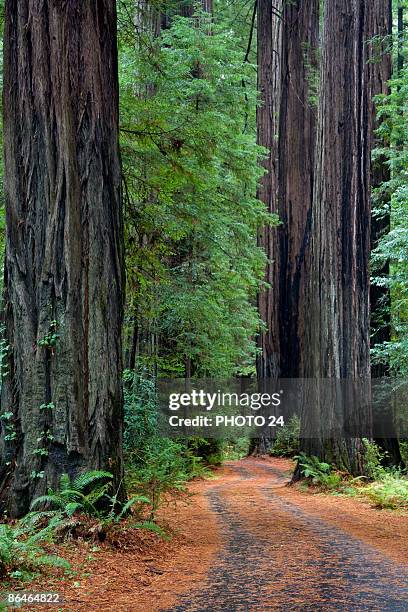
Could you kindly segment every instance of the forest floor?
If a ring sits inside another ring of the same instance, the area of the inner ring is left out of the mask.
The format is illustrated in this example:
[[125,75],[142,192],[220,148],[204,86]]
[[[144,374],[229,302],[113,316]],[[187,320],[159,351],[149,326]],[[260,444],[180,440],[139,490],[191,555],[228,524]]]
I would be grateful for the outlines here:
[[[303,491],[296,487],[287,487],[291,462],[283,459],[248,459],[228,463],[215,472],[215,478],[191,483],[189,500],[163,508],[167,528],[173,535],[170,541],[160,540],[155,535],[137,530],[134,539],[119,539],[116,547],[105,543],[97,546],[85,543],[74,546],[68,543],[60,554],[70,557],[75,571],[71,578],[38,580],[25,591],[60,592],[65,602],[58,610],[86,610],[139,612],[173,611],[228,612],[272,610],[309,611],[408,611],[408,514],[375,509],[359,499]],[[36,610],[51,608],[37,605]]]

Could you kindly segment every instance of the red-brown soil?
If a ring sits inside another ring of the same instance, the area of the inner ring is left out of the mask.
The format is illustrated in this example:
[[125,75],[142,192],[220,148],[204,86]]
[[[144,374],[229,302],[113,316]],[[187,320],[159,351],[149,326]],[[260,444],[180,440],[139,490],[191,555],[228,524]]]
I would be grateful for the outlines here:
[[[147,532],[136,531],[118,539],[117,549],[105,542],[92,552],[92,544],[67,544],[59,553],[71,559],[76,574],[63,581],[48,577],[38,581],[24,590],[31,591],[61,592],[65,603],[58,610],[86,610],[144,612],[171,611],[229,612],[271,610],[297,610],[408,611],[408,515],[376,510],[358,499],[305,492],[287,485],[291,462],[280,459],[249,459],[238,462],[230,462],[218,471],[213,479],[192,483],[189,503],[181,503],[163,509],[163,516],[174,535],[169,542]],[[36,610],[51,608],[37,605]]]

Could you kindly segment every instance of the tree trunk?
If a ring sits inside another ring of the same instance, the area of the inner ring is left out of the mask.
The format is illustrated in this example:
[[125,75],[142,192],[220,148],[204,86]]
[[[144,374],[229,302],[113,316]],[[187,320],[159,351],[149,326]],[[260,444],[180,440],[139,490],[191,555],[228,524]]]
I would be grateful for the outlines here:
[[[319,0],[298,0],[290,4],[283,0],[273,3],[263,0],[258,0],[258,85],[263,103],[257,113],[258,143],[270,151],[264,165],[267,171],[262,180],[257,197],[265,203],[269,212],[279,215],[281,225],[273,228],[264,228],[259,235],[259,243],[265,250],[269,261],[266,273],[266,281],[269,287],[258,296],[259,315],[268,329],[261,333],[258,342],[260,353],[257,360],[257,373],[259,378],[295,378],[303,375],[305,283],[306,279],[306,257],[308,248],[313,187],[315,132],[315,113],[313,97],[313,82],[316,75],[319,20]],[[251,443],[250,453],[254,455],[264,454],[272,445],[273,440],[257,439]]]
[[[181,4],[179,11],[179,15],[186,17],[191,17],[195,11],[194,2],[186,2]],[[200,5],[202,10],[211,14],[213,10],[213,0],[200,0]]]
[[12,516],[20,516],[27,511],[33,498],[56,486],[61,473],[75,474],[88,469],[107,469],[114,474],[116,488],[122,485],[122,450],[121,330],[123,314],[123,234],[120,189],[121,178],[118,144],[118,90],[115,0],[101,0],[97,3],[86,0],[57,3],[50,0],[6,0],[4,55],[4,113],[5,195],[7,219],[7,242],[5,266],[5,320],[7,341],[9,345],[9,373],[2,388],[2,412],[13,412],[8,427],[13,429],[13,435],[2,436],[0,487],[2,501]]
[[397,48],[397,66],[398,74],[401,74],[404,66],[404,38],[403,40],[404,32],[404,3],[399,0],[397,11],[397,31],[398,35]]
[[[367,40],[373,37],[372,4],[361,0],[333,0],[324,4],[324,24],[316,155],[316,170],[311,229],[309,304],[307,322],[308,330],[305,357],[307,377],[337,380],[344,379],[364,383],[369,394],[370,365],[369,310],[370,199],[370,166],[371,110]],[[344,440],[339,432],[335,412],[336,407],[343,407],[345,423],[370,433],[370,405],[357,410],[351,388],[345,402],[341,404],[341,389],[322,385],[327,390],[325,402],[321,393],[317,393],[313,402],[305,403],[302,435],[311,437],[302,440],[302,451],[328,461],[357,475],[364,473],[364,455],[362,441],[358,436]],[[319,433],[323,423],[325,427],[325,436]]]
[[265,164],[267,172],[262,181],[258,196],[266,205],[269,211],[279,215],[281,222],[279,227],[263,229],[259,239],[260,245],[265,249],[270,263],[267,269],[266,279],[270,286],[259,298],[259,312],[268,329],[260,335],[259,344],[261,351],[257,364],[258,376],[266,378],[295,378],[303,375],[306,265],[306,255],[308,249],[313,188],[315,133],[315,113],[313,97],[313,82],[316,76],[319,20],[319,0],[299,0],[289,3],[282,0],[272,3],[267,0],[258,0],[258,81],[263,104],[259,109],[257,119],[259,144],[268,148],[270,152]]
[[[178,0],[172,5],[162,7],[161,20],[161,28],[165,29],[170,26],[172,17],[175,14],[184,17],[192,17],[195,10],[195,3],[190,0]],[[202,10],[210,14],[213,14],[213,0],[200,0],[199,5]]]
[[154,6],[149,0],[136,0],[135,5],[135,26],[137,34],[140,37],[146,34],[154,38],[160,36],[161,24],[161,14],[158,6]]

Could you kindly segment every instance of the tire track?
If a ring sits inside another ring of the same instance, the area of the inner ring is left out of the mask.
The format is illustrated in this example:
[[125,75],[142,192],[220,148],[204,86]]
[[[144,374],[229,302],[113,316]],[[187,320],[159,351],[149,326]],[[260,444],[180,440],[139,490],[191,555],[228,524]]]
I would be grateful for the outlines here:
[[[206,494],[213,512],[217,515],[224,543],[209,574],[207,582],[200,591],[181,597],[179,605],[171,608],[172,612],[249,612],[258,610],[329,611],[345,610],[352,612],[366,611],[403,612],[408,610],[408,574],[403,566],[396,566],[377,551],[356,538],[312,515],[274,493],[273,486],[281,483],[285,476],[276,469],[256,461],[243,465],[229,464],[228,468],[235,478],[226,483],[213,486]],[[274,523],[277,528],[275,533],[271,528]]]

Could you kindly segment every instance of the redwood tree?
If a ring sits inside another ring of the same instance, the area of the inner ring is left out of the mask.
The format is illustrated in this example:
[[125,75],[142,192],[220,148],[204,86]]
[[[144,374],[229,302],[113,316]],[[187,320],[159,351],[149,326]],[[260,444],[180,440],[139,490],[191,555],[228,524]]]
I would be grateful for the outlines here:
[[118,146],[118,90],[115,0],[55,2],[51,0],[6,0],[4,46],[4,131],[7,238],[5,273],[4,319],[9,347],[8,370],[2,389],[3,434],[1,439],[0,498],[13,517],[28,511],[32,499],[57,484],[59,475],[64,472],[74,475],[80,471],[92,469],[107,469],[114,474],[116,486],[120,486],[122,474],[121,436],[122,420],[121,363],[121,330],[123,311],[123,241],[120,186],[121,180]]
[[294,2],[258,0],[258,82],[263,105],[259,108],[257,117],[258,143],[270,150],[265,165],[267,172],[264,177],[258,195],[271,213],[279,214],[281,226],[261,230],[260,243],[265,249],[270,262],[265,276],[270,287],[259,295],[260,315],[268,329],[261,334],[259,343],[261,351],[258,361],[258,376],[268,378],[295,378],[303,375],[306,268],[306,257],[309,239],[313,187],[316,101],[314,97],[317,73],[317,57],[319,18],[319,0],[298,0]]
[[[258,143],[268,149],[268,156],[264,163],[266,170],[258,194],[270,213],[278,214],[281,224],[277,227],[264,227],[259,236],[259,244],[265,249],[268,259],[266,274],[267,289],[261,292],[258,299],[259,313],[267,328],[258,336],[260,352],[257,361],[258,378],[295,378],[303,375],[303,370],[306,270],[313,188],[315,133],[315,89],[317,73],[317,56],[319,21],[319,0],[298,0],[289,3],[283,0],[272,3],[267,0],[257,0],[258,86],[262,102],[257,114]],[[272,441],[261,437],[252,441],[250,452],[255,455],[267,453]]]
[[[370,239],[370,153],[371,130],[370,67],[368,63],[368,41],[374,34],[372,17],[373,3],[362,0],[333,0],[325,3],[316,156],[316,170],[311,230],[308,334],[305,354],[306,372],[309,377],[336,380],[345,379],[366,385],[370,377],[369,263]],[[345,391],[327,383],[322,388],[326,394],[317,393],[313,399],[305,404],[304,433],[313,437],[303,440],[303,451],[331,461],[355,474],[364,472],[362,442],[359,435],[343,440],[335,412],[340,407],[347,425],[355,426],[369,437],[370,427],[369,406],[356,405],[351,387]],[[320,434],[323,423],[326,434]]]

